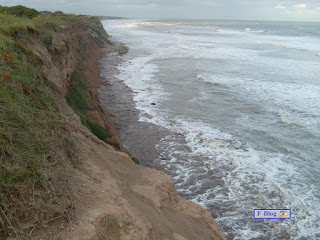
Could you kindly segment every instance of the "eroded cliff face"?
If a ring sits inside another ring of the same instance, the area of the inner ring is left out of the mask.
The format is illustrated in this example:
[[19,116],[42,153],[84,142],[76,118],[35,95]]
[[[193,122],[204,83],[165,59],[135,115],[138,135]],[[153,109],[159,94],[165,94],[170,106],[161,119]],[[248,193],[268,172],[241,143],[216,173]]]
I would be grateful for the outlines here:
[[[44,33],[37,34],[32,32],[20,32],[16,38],[16,40],[25,44],[36,53],[40,55],[43,61],[43,66],[49,81],[53,85],[53,89],[65,96],[67,92],[67,87],[70,81],[71,74],[77,69],[81,69],[89,78],[89,80],[98,79],[99,73],[89,67],[93,65],[88,60],[97,59],[101,53],[101,48],[105,47],[107,48],[111,46],[111,45],[107,39],[108,35],[104,30],[102,24],[98,21],[89,21],[90,17],[83,16],[82,19],[88,19],[87,23],[80,19],[72,20],[74,16],[69,18],[65,16],[64,21],[61,25],[50,23],[50,20],[41,27],[45,29]],[[91,84],[97,81],[89,81],[90,87],[94,88],[96,86]]]
[[[30,233],[31,238],[36,239],[138,239],[172,239],[176,240],[191,239],[226,239],[211,215],[203,208],[180,197],[176,192],[172,178],[168,175],[162,172],[135,164],[127,153],[118,150],[124,150],[116,135],[116,131],[108,119],[108,110],[100,111],[90,108],[87,115],[101,126],[112,132],[113,136],[109,141],[114,144],[112,146],[99,139],[81,124],[80,119],[69,106],[65,98],[72,73],[78,70],[87,81],[89,95],[95,106],[100,106],[96,90],[101,83],[99,78],[98,59],[104,51],[125,51],[123,47],[107,40],[107,34],[99,21],[87,22],[83,16],[81,21],[70,21],[70,23],[52,27],[48,22],[47,28],[51,28],[48,34],[46,44],[35,33],[22,32],[17,35],[17,40],[27,46],[42,58],[44,70],[50,87],[57,101],[59,109],[63,119],[63,127],[74,151],[68,154],[57,154],[59,166],[53,174],[65,176],[52,182],[58,192],[64,185],[61,203],[67,199],[72,203],[67,206],[73,210],[67,213],[65,217],[54,217],[42,227],[35,227]],[[77,162],[69,161],[71,155]]]

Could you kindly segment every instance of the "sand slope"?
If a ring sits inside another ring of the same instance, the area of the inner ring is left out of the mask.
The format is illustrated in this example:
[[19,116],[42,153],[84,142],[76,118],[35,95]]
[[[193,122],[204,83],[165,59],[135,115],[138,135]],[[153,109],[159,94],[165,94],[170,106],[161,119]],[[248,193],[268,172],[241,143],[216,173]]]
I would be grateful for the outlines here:
[[[67,220],[57,217],[46,222],[46,228],[35,227],[31,234],[32,239],[139,239],[172,239],[176,240],[191,239],[226,239],[212,217],[206,210],[199,206],[183,199],[177,195],[172,178],[163,172],[137,165],[133,162],[127,153],[119,151],[123,149],[116,136],[111,141],[116,148],[100,140],[82,125],[79,118],[68,105],[65,98],[71,74],[78,68],[87,79],[91,100],[99,105],[96,90],[100,83],[98,67],[98,61],[103,51],[122,51],[123,47],[116,44],[101,43],[101,37],[106,38],[107,34],[100,23],[96,23],[88,28],[83,25],[61,26],[62,32],[53,33],[51,49],[47,49],[36,37],[23,33],[17,38],[42,57],[46,74],[58,104],[64,123],[64,129],[68,134],[68,138],[72,140],[79,161],[75,164],[71,164],[68,160],[68,155],[62,154],[59,161],[60,167],[55,173],[60,180],[55,183],[57,187],[66,184],[68,191],[66,199],[60,201],[70,201],[72,210],[66,214]],[[108,118],[107,110],[104,115],[92,110],[89,115],[102,126],[115,134],[116,131]],[[79,53],[83,59],[79,62]],[[69,43],[67,49],[65,42]]]

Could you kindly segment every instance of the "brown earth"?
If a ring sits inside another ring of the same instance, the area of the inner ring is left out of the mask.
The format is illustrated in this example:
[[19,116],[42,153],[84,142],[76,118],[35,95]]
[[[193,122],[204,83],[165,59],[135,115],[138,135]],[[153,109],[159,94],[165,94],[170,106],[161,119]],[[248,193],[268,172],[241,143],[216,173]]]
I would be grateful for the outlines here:
[[[62,26],[62,31],[52,34],[52,43],[50,47],[46,47],[36,38],[26,33],[21,34],[18,39],[41,56],[44,62],[44,69],[50,86],[57,100],[59,109],[64,121],[64,131],[63,136],[67,138],[75,151],[65,154],[59,154],[59,166],[55,168],[54,173],[58,180],[51,180],[55,190],[62,196],[58,205],[64,207],[65,214],[54,216],[43,224],[41,228],[36,224],[30,226],[29,238],[34,239],[155,239],[163,240],[168,239],[180,240],[189,239],[226,239],[211,215],[203,208],[180,197],[176,192],[172,178],[165,173],[149,168],[136,165],[125,151],[117,135],[117,130],[109,119],[110,114],[105,108],[103,112],[95,109],[90,109],[87,116],[111,132],[113,136],[109,141],[113,146],[100,140],[82,125],[79,118],[68,105],[65,98],[72,73],[77,70],[87,79],[90,97],[96,106],[100,106],[96,91],[101,82],[99,76],[98,61],[103,51],[118,51],[125,52],[125,48],[121,45],[100,40],[108,37],[100,22],[89,27],[80,24],[76,26]],[[68,161],[71,156],[75,158],[76,162]]]

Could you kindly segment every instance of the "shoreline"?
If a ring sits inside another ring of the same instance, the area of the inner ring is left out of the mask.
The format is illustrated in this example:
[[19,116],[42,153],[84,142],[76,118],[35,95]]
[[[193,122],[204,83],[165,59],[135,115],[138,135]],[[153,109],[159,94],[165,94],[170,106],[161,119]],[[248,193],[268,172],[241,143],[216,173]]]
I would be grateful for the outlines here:
[[[129,20],[125,22],[109,21],[103,22],[106,29],[110,28],[110,35],[130,47],[128,55],[123,57],[124,62],[119,64],[119,85],[125,85],[132,89],[130,101],[134,101],[131,111],[135,111],[134,106],[141,112],[141,121],[154,123],[179,133],[187,139],[187,148],[184,149],[173,133],[161,140],[162,144],[156,146],[156,150],[163,156],[168,155],[167,159],[160,159],[158,154],[153,159],[162,164],[158,169],[166,168],[175,181],[175,185],[180,195],[201,205],[211,212],[224,231],[228,239],[246,237],[251,238],[257,236],[262,239],[267,239],[268,234],[273,237],[286,238],[297,234],[304,235],[304,228],[314,230],[314,225],[310,221],[315,215],[305,218],[307,226],[295,226],[304,216],[300,210],[296,210],[296,217],[291,220],[293,224],[284,227],[273,221],[261,222],[252,219],[252,209],[264,206],[306,207],[305,203],[315,202],[311,193],[305,195],[311,197],[309,201],[304,201],[295,206],[290,200],[290,195],[283,194],[282,189],[290,191],[296,189],[284,184],[288,178],[283,174],[286,164],[291,156],[283,153],[276,144],[274,149],[263,133],[273,137],[272,131],[284,126],[279,120],[279,116],[274,116],[274,112],[260,112],[259,104],[253,101],[258,96],[243,98],[248,88],[261,93],[265,86],[263,81],[259,81],[257,86],[250,81],[245,84],[233,80],[232,76],[216,70],[218,66],[227,67],[230,61],[219,61],[215,64],[206,59],[202,43],[194,43],[193,39],[199,36],[198,32],[193,32],[193,25],[181,27],[174,25],[170,27],[145,27],[150,21],[142,21],[141,25],[134,28],[129,27],[132,22]],[[138,142],[142,137],[135,134],[133,129],[126,127],[122,139],[126,140],[127,135]],[[112,81],[115,94],[127,95],[127,91]],[[184,32],[179,38],[183,43],[183,48],[179,41],[173,41],[176,31]],[[263,123],[270,124],[270,119],[275,126],[260,132],[256,129],[262,130]],[[180,56],[181,48],[194,50],[185,55]],[[121,113],[116,116],[120,121],[130,113]],[[233,53],[233,44],[226,46],[225,51]],[[151,133],[145,132],[143,138],[153,138]],[[268,175],[268,169],[280,174]],[[211,34],[202,25],[204,34]],[[220,46],[224,46],[218,39],[214,38]],[[135,116],[135,121],[139,122],[139,117]],[[200,57],[194,59],[195,53]],[[277,131],[280,135],[285,132]],[[210,50],[214,51],[214,46]]]
[[[103,81],[98,90],[98,94],[100,102],[110,113],[110,118],[117,128],[120,139],[124,147],[132,157],[137,158],[142,166],[148,167],[162,171],[169,175],[173,178],[172,169],[167,169],[165,165],[161,162],[169,160],[171,156],[167,152],[155,148],[157,144],[161,145],[161,139],[167,136],[182,145],[181,150],[188,152],[192,150],[186,146],[187,143],[184,135],[154,124],[149,122],[139,121],[139,116],[140,112],[135,106],[133,98],[134,91],[121,81],[113,76],[119,73],[117,66],[122,63],[121,55],[106,53],[100,57],[99,64],[100,75]],[[198,194],[202,194],[208,189],[204,186],[198,189],[196,193],[189,194],[185,194],[182,189],[177,189],[177,193],[183,198],[190,201]],[[211,206],[205,209],[215,218],[219,216],[223,210],[218,210]],[[218,186],[223,182],[219,179],[221,174],[215,171],[213,176],[208,176],[208,179],[212,179]],[[202,161],[198,158],[193,160]],[[229,227],[225,226],[226,230]],[[174,165],[173,169],[176,169]],[[231,232],[229,235],[232,236]],[[179,181],[174,183],[179,183]]]
[[[139,121],[139,116],[140,112],[135,106],[133,98],[134,91],[121,81],[115,77],[119,73],[117,66],[123,61],[121,53],[106,52],[108,53],[103,53],[98,63],[99,64],[100,78],[102,79],[102,83],[97,89],[99,100],[102,106],[108,110],[110,120],[116,127],[118,135],[123,146],[133,158],[137,158],[142,166],[158,170],[167,174],[173,179],[172,172],[159,162],[168,160],[170,157],[160,150],[157,150],[155,145],[161,143],[160,140],[166,136],[175,136],[175,139],[183,145],[186,144],[185,136],[149,122]],[[218,216],[218,213],[211,208],[207,209],[200,205],[191,201],[192,197],[176,189],[177,194],[182,198],[205,209],[214,219]],[[201,191],[206,191],[204,187]],[[198,191],[194,194],[201,193],[201,192]],[[154,103],[150,103],[150,105],[154,105]],[[217,183],[221,183],[218,179]],[[229,237],[233,236],[229,233]]]
[[[68,239],[86,239],[95,232],[94,236],[101,233],[110,235],[113,239],[123,239],[123,235],[131,239],[166,239],[183,240],[199,238],[204,239],[226,239],[223,232],[209,212],[199,205],[191,202],[180,196],[176,191],[172,177],[154,167],[139,166],[132,161],[132,156],[117,135],[121,129],[121,125],[114,121],[112,112],[108,106],[104,106],[103,119],[106,127],[116,137],[110,141],[102,142],[94,138],[88,142],[88,136],[82,136],[77,133],[78,145],[85,146],[85,157],[86,161],[81,163],[81,169],[87,176],[78,177],[79,183],[75,185],[75,192],[85,186],[86,190],[80,190],[83,194],[76,197],[79,202],[75,204],[76,218],[66,229],[64,236]],[[100,66],[101,59],[108,54],[116,52],[120,55],[125,51],[122,44],[112,42],[108,49],[100,48],[101,53],[88,60],[96,63],[91,65],[96,73],[94,74],[95,78],[91,78],[94,84],[89,89],[96,98],[98,104],[102,103],[97,90],[103,85]],[[105,229],[101,222],[101,217],[117,221],[116,233],[111,229]],[[148,139],[141,147],[152,146]],[[130,225],[133,229],[125,230],[124,225]],[[137,142],[133,138],[126,141]],[[95,185],[90,178],[94,179]],[[120,148],[116,147],[120,144]]]
[[153,124],[139,121],[139,117],[140,111],[135,107],[135,103],[133,99],[133,91],[127,86],[113,76],[118,73],[117,67],[121,62],[121,54],[117,54],[103,53],[99,61],[99,69],[102,80],[102,84],[98,88],[98,95],[100,102],[110,113],[109,117],[117,129],[119,136],[124,147],[131,155],[139,161],[141,165],[161,170],[164,170],[162,166],[156,163],[156,159],[160,157],[160,153],[155,149],[155,145],[159,143],[161,139],[169,132],[165,129]]
[[[24,157],[31,153],[29,148],[22,148],[20,152],[12,151],[15,155],[21,153],[20,163],[13,168],[24,173],[29,170],[17,184],[25,184],[21,192],[6,190],[5,195],[9,201],[3,210],[1,201],[0,232],[4,239],[72,239],[76,240],[101,239],[130,239],[134,240],[147,239],[164,240],[209,239],[225,239],[224,234],[211,215],[203,207],[188,201],[177,194],[172,177],[162,171],[137,165],[123,147],[117,134],[117,125],[111,121],[111,112],[103,109],[97,97],[97,89],[101,81],[98,61],[104,52],[125,51],[119,44],[110,42],[100,20],[94,17],[86,16],[66,15],[62,13],[38,12],[34,10],[43,19],[49,18],[58,27],[54,28],[49,24],[27,26],[19,28],[14,36],[1,33],[7,37],[7,60],[2,62],[9,69],[2,78],[1,84],[5,84],[7,106],[15,105],[5,116],[8,122],[12,122],[12,112],[21,117],[20,107],[26,105],[30,107],[26,113],[32,121],[25,125],[35,125],[33,131],[25,133],[39,150],[34,157]],[[18,124],[11,129],[17,132],[10,142],[10,147],[20,147],[17,136],[24,130],[24,124]],[[17,22],[23,24],[24,18],[14,17],[7,15],[8,19],[13,18]],[[4,154],[6,163],[12,162],[12,155]],[[50,41],[45,41],[38,36],[51,35]],[[17,199],[20,205],[12,205],[11,199]],[[25,65],[32,74],[25,74]],[[2,146],[9,147],[6,141],[2,141]],[[39,91],[34,97],[30,96],[34,91]],[[39,112],[45,115],[41,118],[37,117]],[[41,77],[39,82],[33,75]],[[16,173],[8,169],[7,174]],[[21,84],[23,79],[29,84]],[[17,70],[22,73],[16,77]],[[41,136],[33,134],[40,131]],[[6,222],[2,221],[4,215]]]

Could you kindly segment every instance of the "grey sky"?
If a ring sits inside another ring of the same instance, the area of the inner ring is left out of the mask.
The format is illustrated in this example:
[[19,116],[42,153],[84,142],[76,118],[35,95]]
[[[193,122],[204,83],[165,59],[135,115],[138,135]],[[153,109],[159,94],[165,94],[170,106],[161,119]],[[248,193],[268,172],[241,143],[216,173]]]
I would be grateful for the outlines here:
[[212,19],[227,19],[260,20],[308,21],[315,21],[320,22],[320,0],[54,0],[0,0],[0,5],[8,6],[20,4],[40,10],[48,10],[52,11],[61,10],[65,12],[98,15],[117,16],[139,18],[183,18]]

